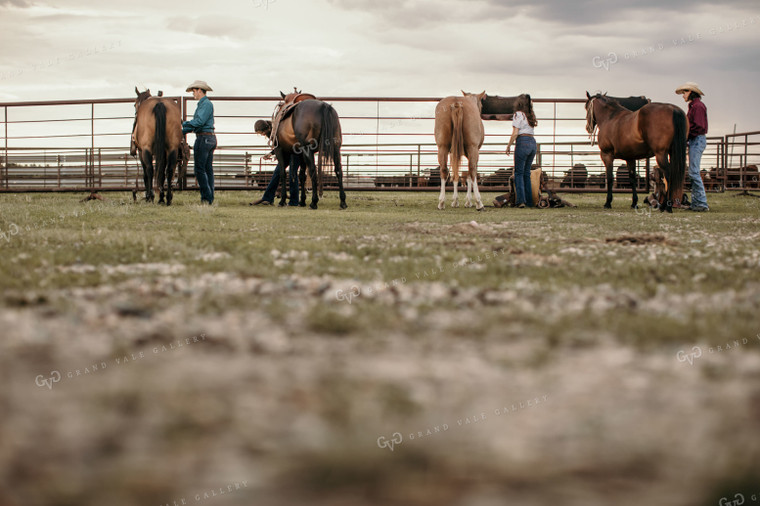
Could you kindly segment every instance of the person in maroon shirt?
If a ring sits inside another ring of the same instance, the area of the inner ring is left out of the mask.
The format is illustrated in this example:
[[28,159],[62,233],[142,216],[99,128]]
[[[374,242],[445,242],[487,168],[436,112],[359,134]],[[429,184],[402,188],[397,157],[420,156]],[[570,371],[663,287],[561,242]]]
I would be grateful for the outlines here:
[[706,134],[708,130],[708,124],[706,107],[700,99],[704,94],[696,83],[688,82],[676,89],[676,94],[682,94],[685,101],[689,104],[687,117],[689,122],[688,144],[689,148],[689,175],[691,183],[691,205],[690,210],[700,212],[709,210],[707,203],[705,190],[700,171],[701,158],[706,146]]

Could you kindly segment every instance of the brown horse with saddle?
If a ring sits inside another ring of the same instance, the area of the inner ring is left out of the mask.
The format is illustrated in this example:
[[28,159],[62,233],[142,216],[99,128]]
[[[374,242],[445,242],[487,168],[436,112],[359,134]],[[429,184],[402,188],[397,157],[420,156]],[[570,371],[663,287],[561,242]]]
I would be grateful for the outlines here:
[[[282,186],[280,206],[285,205],[287,191],[285,168],[293,155],[301,155],[306,163],[312,183],[312,200],[310,207],[316,210],[319,199],[322,195],[322,165],[332,163],[338,183],[341,209],[347,208],[346,195],[343,187],[341,157],[342,134],[338,114],[332,106],[311,95],[296,91],[288,95],[281,93],[282,100],[276,108],[271,122],[260,120],[256,122],[255,130],[267,134],[271,139],[274,153],[282,169],[280,181]],[[305,172],[300,173],[301,193],[301,205],[305,205],[306,196],[305,183]],[[319,153],[318,162],[314,157],[314,153]],[[296,170],[296,166],[289,169]]]
[[586,91],[587,132],[592,135],[598,126],[598,142],[607,177],[607,198],[604,208],[611,208],[613,180],[613,159],[622,159],[626,161],[631,178],[632,196],[632,208],[637,208],[638,199],[635,181],[635,161],[655,156],[664,181],[665,189],[660,198],[660,210],[672,212],[672,206],[677,197],[681,194],[686,170],[686,142],[688,130],[688,123],[684,112],[676,105],[661,103],[647,103],[634,112],[626,108],[617,101],[600,93],[592,96]]
[[135,88],[137,96],[135,103],[135,124],[132,137],[142,165],[146,195],[146,201],[154,202],[154,179],[159,192],[159,203],[163,203],[166,187],[166,206],[171,205],[173,196],[172,189],[172,181],[183,141],[180,107],[176,100],[163,97],[152,97],[149,90],[142,92]]

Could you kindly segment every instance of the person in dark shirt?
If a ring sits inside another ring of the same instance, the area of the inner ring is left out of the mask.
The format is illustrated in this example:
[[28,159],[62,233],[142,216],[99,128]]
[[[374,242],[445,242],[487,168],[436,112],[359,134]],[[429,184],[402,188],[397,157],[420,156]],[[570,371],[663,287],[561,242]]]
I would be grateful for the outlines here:
[[212,103],[206,95],[208,91],[213,91],[206,82],[197,80],[187,87],[186,92],[192,92],[194,97],[198,102],[193,119],[182,123],[182,133],[196,132],[196,140],[194,146],[194,170],[201,195],[201,203],[211,205],[214,199],[213,153],[217,146],[217,141],[214,131],[214,111]]
[[[285,169],[289,167],[290,183],[290,200],[288,205],[295,207],[299,206],[299,189],[298,170],[306,164],[300,153],[293,153],[290,158],[286,158]],[[259,199],[249,205],[272,205],[276,196],[276,191],[281,180],[281,171],[283,168],[278,161],[269,184],[266,189],[264,195]],[[257,120],[254,126],[254,132],[269,139],[271,132],[271,122],[267,122],[262,120]],[[264,159],[270,159],[274,154],[274,150],[264,157]]]
[[700,212],[709,210],[706,198],[706,194],[700,171],[701,158],[706,146],[706,134],[708,130],[708,124],[706,107],[700,99],[704,94],[695,82],[688,82],[676,89],[676,94],[682,94],[688,104],[688,112],[687,116],[689,123],[688,143],[689,147],[689,175],[691,183],[691,193],[692,197],[690,210]]

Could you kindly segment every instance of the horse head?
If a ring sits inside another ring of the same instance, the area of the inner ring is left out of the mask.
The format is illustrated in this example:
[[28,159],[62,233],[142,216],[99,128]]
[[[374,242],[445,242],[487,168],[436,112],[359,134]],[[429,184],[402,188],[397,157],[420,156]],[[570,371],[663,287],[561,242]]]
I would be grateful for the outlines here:
[[593,135],[597,125],[596,119],[594,111],[594,103],[597,99],[601,99],[602,97],[601,93],[597,93],[596,95],[592,96],[586,91],[587,100],[585,105],[586,113],[586,122],[587,120],[586,128],[587,132],[591,135]]
[[474,97],[478,106],[478,110],[482,112],[482,108],[483,102],[486,97],[486,93],[485,89],[482,93],[476,94],[466,92],[463,90],[459,90],[463,92],[463,96],[468,97]]
[[137,111],[142,103],[147,99],[151,97],[151,94],[149,89],[145,90],[144,92],[140,92],[137,87],[135,87],[135,91],[137,96],[135,103],[135,110]]

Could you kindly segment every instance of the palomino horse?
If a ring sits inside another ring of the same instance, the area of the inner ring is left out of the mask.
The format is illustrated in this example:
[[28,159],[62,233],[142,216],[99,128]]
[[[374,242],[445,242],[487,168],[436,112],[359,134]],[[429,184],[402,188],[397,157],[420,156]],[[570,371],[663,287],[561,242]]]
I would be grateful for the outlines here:
[[666,192],[661,196],[660,210],[671,212],[674,196],[679,195],[683,186],[686,163],[686,142],[688,127],[686,116],[680,108],[671,104],[659,103],[650,103],[633,112],[625,108],[616,101],[601,94],[592,96],[587,92],[586,110],[587,114],[587,132],[592,135],[597,125],[599,129],[598,141],[601,157],[606,167],[607,183],[607,198],[604,208],[611,208],[613,179],[613,159],[624,159],[628,165],[632,192],[632,208],[637,208],[638,198],[636,188],[635,162],[640,159],[644,159],[655,156],[664,177]]
[[155,156],[155,181],[160,193],[159,203],[164,202],[165,183],[166,185],[166,206],[171,205],[173,196],[172,189],[172,181],[179,154],[179,150],[183,139],[181,121],[180,107],[175,100],[167,98],[151,97],[149,89],[142,93],[135,87],[137,98],[135,104],[136,115],[133,135],[143,170],[146,193],[146,201],[154,201],[154,165],[153,161]]
[[[462,91],[463,97],[450,96],[443,99],[437,104],[435,111],[435,140],[438,147],[438,160],[440,168],[441,186],[438,208],[443,210],[445,206],[445,185],[450,175],[454,186],[451,207],[458,207],[458,194],[459,172],[461,157],[465,155],[468,159],[467,192],[465,207],[472,207],[471,195],[473,188],[476,202],[476,207],[479,211],[484,208],[478,187],[477,178],[477,168],[479,157],[479,150],[484,141],[484,128],[481,116],[482,102],[486,95],[485,91],[480,94],[472,94]],[[447,168],[447,158],[451,153],[451,175]]]
[[[307,165],[312,183],[312,196],[311,209],[317,209],[317,204],[322,193],[322,184],[321,177],[323,163],[333,164],[338,183],[341,209],[347,208],[346,195],[343,187],[341,157],[342,134],[338,114],[331,105],[317,99],[308,99],[299,102],[289,109],[286,116],[280,118],[277,130],[274,134],[275,143],[274,152],[281,167],[285,167],[292,154],[301,154]],[[286,171],[282,169],[281,178],[282,189],[279,206],[285,206],[286,192]],[[305,205],[305,176],[301,176],[301,204]],[[315,163],[315,152],[319,152],[318,165]]]

